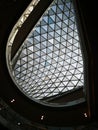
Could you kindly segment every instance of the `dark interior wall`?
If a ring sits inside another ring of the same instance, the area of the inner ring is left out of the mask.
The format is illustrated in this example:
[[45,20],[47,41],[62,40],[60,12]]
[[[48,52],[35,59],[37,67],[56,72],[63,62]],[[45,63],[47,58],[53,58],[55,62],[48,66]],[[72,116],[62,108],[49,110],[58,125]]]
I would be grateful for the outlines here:
[[[25,2],[22,0],[6,0],[8,1],[4,0],[1,0],[0,3],[0,18],[1,16],[0,23],[0,35],[3,39],[4,37],[3,36],[5,31],[7,30],[5,29],[9,29],[6,31],[12,31],[10,29],[12,28],[21,15],[22,13],[30,2],[32,0],[25,1]],[[1,38],[0,40],[2,40]]]
[[5,125],[0,124],[0,130],[10,130],[7,128],[3,126]]
[[98,119],[98,100],[97,102],[98,94],[98,75],[97,77],[98,69],[98,44],[97,46],[98,38],[98,30],[97,26],[98,22],[98,13],[97,0],[92,1],[86,0],[87,1],[79,0],[78,1],[80,10],[83,10],[81,11],[82,15],[83,19],[84,19],[84,23],[83,23],[85,27],[84,33],[84,36],[88,37],[87,38],[88,46],[87,51],[89,47],[89,66],[91,69],[90,68],[88,73],[89,77],[89,89],[88,87],[89,92],[90,100],[89,98],[90,104],[90,108],[91,106],[92,111],[94,111],[93,116],[95,119]]
[[[3,60],[5,57],[5,53],[1,53],[5,50],[5,45],[4,45],[7,40],[9,33],[13,27],[16,22],[19,18],[21,14],[25,9],[30,2],[32,0],[28,0],[24,2],[24,0],[0,0],[0,91],[1,91],[3,90],[1,90],[4,86],[2,82],[6,82],[3,79],[3,77],[7,77],[4,75],[6,75],[5,68],[3,71],[2,67],[4,68],[6,65],[5,61],[4,60]],[[5,126],[0,123],[0,130],[9,130],[9,129],[5,127]],[[6,96],[6,91],[5,94],[3,94],[4,99]],[[0,94],[0,98],[2,96],[1,92]],[[2,65],[1,62],[2,61],[3,61],[5,62],[2,62]]]

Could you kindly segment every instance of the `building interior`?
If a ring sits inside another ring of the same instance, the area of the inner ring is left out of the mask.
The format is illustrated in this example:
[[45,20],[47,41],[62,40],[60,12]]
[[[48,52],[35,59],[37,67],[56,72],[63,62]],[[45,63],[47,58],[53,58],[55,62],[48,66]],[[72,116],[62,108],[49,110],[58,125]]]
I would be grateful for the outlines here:
[[87,0],[86,1],[80,0],[26,0],[28,1],[20,0],[0,0],[0,14],[1,18],[0,23],[0,87],[0,130],[68,130],[98,130],[98,103],[97,99],[98,85],[98,78],[97,74],[98,68],[98,60],[97,31],[97,1],[95,0],[91,1]]

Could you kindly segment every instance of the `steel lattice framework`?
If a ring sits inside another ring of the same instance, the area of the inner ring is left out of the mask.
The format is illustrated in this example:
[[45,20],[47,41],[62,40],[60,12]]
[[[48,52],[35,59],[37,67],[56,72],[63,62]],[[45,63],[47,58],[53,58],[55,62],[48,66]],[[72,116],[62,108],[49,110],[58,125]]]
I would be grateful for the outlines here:
[[80,39],[75,16],[75,10],[73,4],[71,0],[54,0],[53,2],[48,9],[43,15],[36,25],[31,31],[25,40],[23,44],[20,49],[19,55],[16,63],[13,69],[13,75],[18,86],[26,95],[32,99],[41,99],[48,98],[53,96],[55,97],[56,96],[67,92],[84,86],[84,78],[83,61],[83,57],[81,51],[81,46]]

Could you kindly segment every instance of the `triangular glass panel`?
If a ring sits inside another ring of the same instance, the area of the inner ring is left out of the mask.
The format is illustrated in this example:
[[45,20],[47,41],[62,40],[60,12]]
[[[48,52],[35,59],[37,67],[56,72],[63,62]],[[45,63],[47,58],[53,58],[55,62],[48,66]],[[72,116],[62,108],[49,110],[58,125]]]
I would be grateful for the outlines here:
[[58,16],[62,21],[63,15],[63,14],[58,14]]
[[43,19],[47,24],[48,22],[48,16],[44,16]]
[[59,34],[55,32],[55,37],[56,39],[59,35]]
[[44,28],[43,29],[46,33],[48,30],[48,26],[46,25],[45,25],[40,28]]
[[[45,41],[46,41],[47,37],[42,37],[44,36],[42,35],[40,40],[41,42],[41,43]],[[46,36],[48,35],[43,35],[45,36]]]
[[53,23],[54,24],[50,24],[50,26],[55,32],[55,24]]
[[54,32],[50,32],[48,35],[48,40],[51,39],[53,39],[53,35],[49,35],[52,34],[54,34]]
[[[65,26],[67,26],[64,22],[63,26],[64,25],[63,27],[62,25],[62,35],[68,35],[67,30],[68,32],[68,28],[66,27]],[[67,41],[67,38],[66,39]]]
[[57,9],[56,5],[52,6],[51,8],[54,12],[55,14],[56,10],[56,7]]
[[73,16],[71,16],[70,19],[73,23],[75,21],[75,17]]
[[67,2],[66,5],[70,10],[71,7],[71,3],[69,2]]
[[57,14],[63,13],[62,12],[62,10],[61,9],[57,7]]
[[71,9],[70,13],[70,17],[73,17],[74,15],[74,14]]
[[61,20],[57,15],[56,19],[56,23],[61,22]]
[[62,0],[58,0],[58,5],[63,5],[64,4]]
[[40,31],[34,31],[34,37],[39,35],[40,33]]
[[53,18],[49,17],[48,20],[48,24],[53,24],[54,22]]
[[55,18],[56,16],[54,15],[50,15],[50,17],[55,23]]
[[34,46],[33,52],[36,52],[40,50],[40,48]]
[[39,45],[41,50],[46,48],[45,44],[43,42]]
[[[56,39],[59,43],[61,38],[60,37],[60,36],[54,39]],[[60,33],[59,30],[58,32]]]
[[53,28],[49,26],[48,29],[49,32],[53,32],[54,31]]
[[69,25],[70,27],[73,23],[74,25],[74,22],[70,20],[69,21]]
[[[52,39],[54,36],[54,32],[55,31],[49,33],[49,34],[51,37]],[[48,38],[50,39],[49,36]]]
[[[43,34],[47,33],[46,29],[41,28],[41,34]],[[38,36],[38,40],[41,40],[39,38]],[[36,37],[35,36],[35,38],[36,38]]]
[[35,37],[34,38],[38,41],[40,41],[40,35]]
[[27,55],[32,54],[32,53],[31,49],[30,51],[28,47],[27,51]]
[[58,6],[63,12],[64,6],[64,5],[58,5]]
[[63,21],[67,20],[68,18],[64,13],[63,17]]
[[54,15],[54,11],[52,9],[48,11],[48,14],[51,15],[49,16]]
[[52,53],[52,49],[51,51],[48,47],[47,51],[47,55],[50,53]]

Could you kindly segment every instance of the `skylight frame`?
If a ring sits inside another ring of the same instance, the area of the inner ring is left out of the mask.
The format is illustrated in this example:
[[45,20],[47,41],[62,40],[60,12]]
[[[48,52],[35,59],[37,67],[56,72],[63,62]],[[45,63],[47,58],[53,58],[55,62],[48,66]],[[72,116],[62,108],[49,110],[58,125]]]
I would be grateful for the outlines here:
[[[20,51],[21,52],[21,49],[23,47],[23,45],[21,46]],[[14,41],[14,40],[11,39],[12,41],[11,42]],[[50,6],[47,11],[49,10]],[[16,57],[17,57],[17,54],[16,54]],[[34,30],[33,31],[34,31]],[[9,41],[10,41],[10,40]],[[18,52],[19,53],[19,52]],[[14,58],[15,59],[15,58]],[[11,64],[12,64],[12,63]],[[16,81],[15,81],[16,82]],[[16,84],[17,84],[17,83]],[[25,92],[24,92],[25,93]]]

